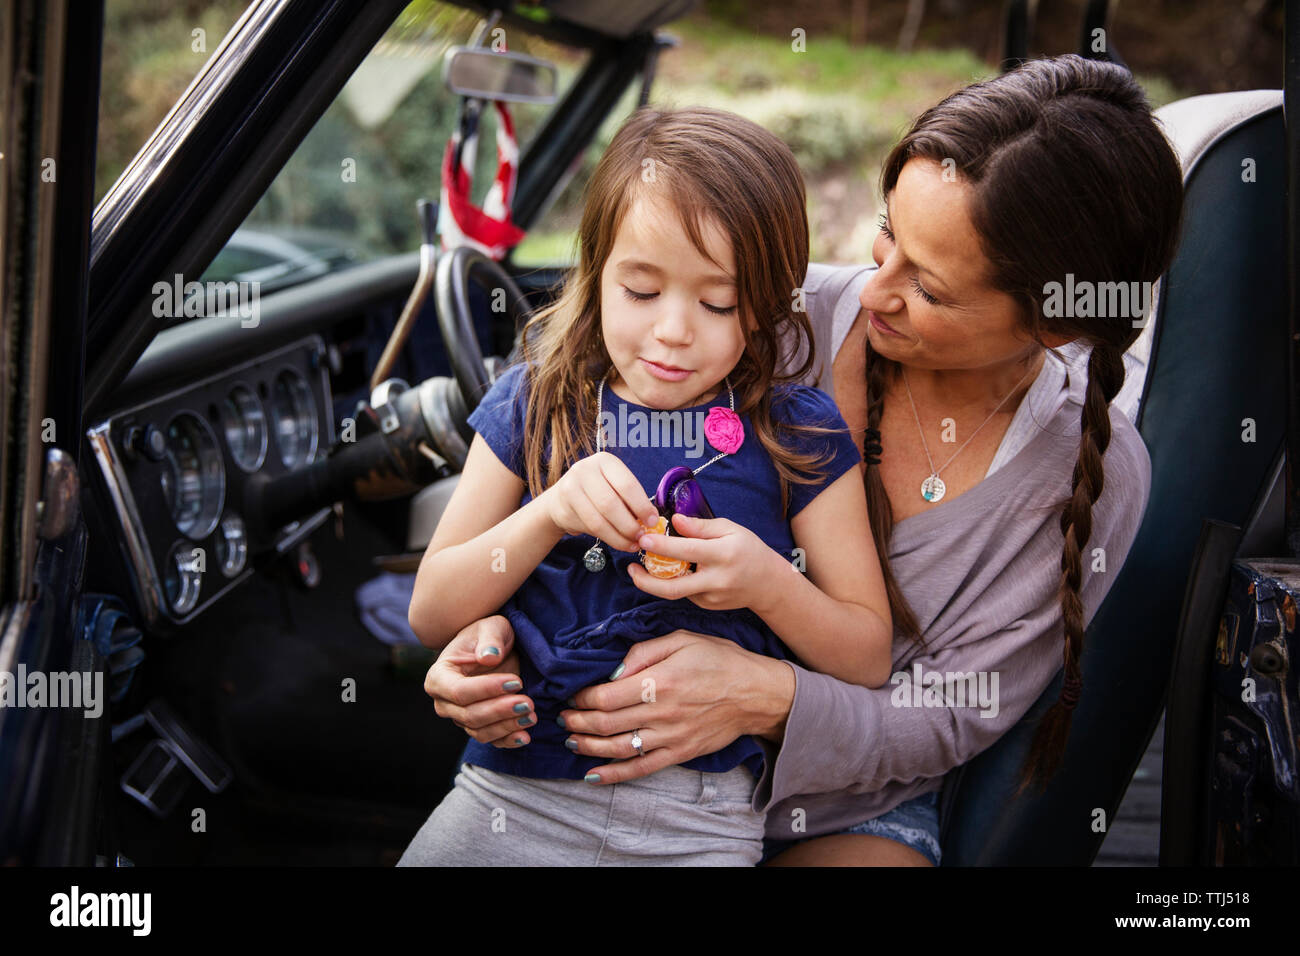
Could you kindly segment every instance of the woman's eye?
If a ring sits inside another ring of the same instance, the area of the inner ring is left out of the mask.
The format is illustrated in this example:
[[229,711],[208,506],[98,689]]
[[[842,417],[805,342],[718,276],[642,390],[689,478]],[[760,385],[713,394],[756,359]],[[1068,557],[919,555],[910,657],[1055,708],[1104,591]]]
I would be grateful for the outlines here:
[[916,293],[926,302],[933,305],[938,303],[937,299],[923,288],[916,276],[912,276],[910,280]]
[[640,302],[648,301],[656,297],[659,293],[655,292],[648,293],[638,292],[624,286],[622,286],[625,297],[633,301]]
[[[938,304],[938,299],[926,291],[914,274],[909,278],[914,290],[926,303],[933,305]],[[883,213],[878,220],[878,224],[885,237],[890,241],[894,241],[894,236],[892,232],[889,228],[887,216]]]
[[718,307],[705,302],[699,303],[709,312],[720,315],[728,315],[734,313],[738,309],[736,305],[725,307]]

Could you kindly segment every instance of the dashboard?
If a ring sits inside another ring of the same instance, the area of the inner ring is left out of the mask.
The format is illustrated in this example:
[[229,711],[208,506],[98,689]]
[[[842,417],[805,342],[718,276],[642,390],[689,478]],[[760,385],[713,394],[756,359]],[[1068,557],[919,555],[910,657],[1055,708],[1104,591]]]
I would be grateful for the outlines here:
[[282,476],[326,457],[335,440],[326,346],[320,335],[311,335],[254,359],[119,410],[88,428],[87,438],[121,532],[117,537],[142,616],[148,624],[187,622],[248,577],[258,555],[283,553],[320,525],[331,512],[327,508],[278,528],[263,528],[248,512],[250,483]]

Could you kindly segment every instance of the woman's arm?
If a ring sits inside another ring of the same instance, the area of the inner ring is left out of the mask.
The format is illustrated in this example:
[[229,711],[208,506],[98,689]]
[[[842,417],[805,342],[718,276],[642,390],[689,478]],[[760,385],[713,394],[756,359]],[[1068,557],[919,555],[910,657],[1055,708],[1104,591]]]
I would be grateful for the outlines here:
[[496,612],[510,595],[514,593],[563,535],[553,524],[540,497],[519,508],[525,487],[523,481],[500,461],[480,435],[475,435],[461,476],[418,569],[408,617],[411,628],[424,645],[440,650],[462,627]]

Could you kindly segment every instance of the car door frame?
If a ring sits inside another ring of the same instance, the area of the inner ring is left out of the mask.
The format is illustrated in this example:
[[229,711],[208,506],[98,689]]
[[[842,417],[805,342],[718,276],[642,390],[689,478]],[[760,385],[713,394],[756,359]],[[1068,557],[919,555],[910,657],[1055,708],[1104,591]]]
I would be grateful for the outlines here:
[[6,363],[16,376],[5,380],[0,412],[4,435],[0,561],[0,668],[11,686],[10,706],[0,707],[0,863],[85,864],[94,862],[102,765],[109,737],[106,707],[93,717],[81,708],[27,705],[18,682],[22,674],[84,673],[103,688],[104,664],[89,641],[79,640],[79,608],[86,542],[77,469],[82,421],[82,371],[103,13],[102,0],[74,3],[70,0],[5,0],[2,14],[6,39],[0,82],[7,121],[0,150],[5,154],[0,217],[6,269],[2,294]]

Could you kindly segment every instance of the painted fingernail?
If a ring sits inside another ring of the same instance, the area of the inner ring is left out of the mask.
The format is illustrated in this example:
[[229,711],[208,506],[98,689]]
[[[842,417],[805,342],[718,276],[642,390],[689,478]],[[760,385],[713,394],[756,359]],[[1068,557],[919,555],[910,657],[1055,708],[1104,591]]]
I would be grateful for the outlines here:
[[572,751],[576,752],[578,748],[575,740],[571,737],[565,739],[565,746]]
[[562,716],[557,716],[556,721],[559,726],[563,729],[567,729],[565,722]]
[[534,723],[534,719],[531,714],[518,718],[517,722],[519,726],[526,727]]
[[522,682],[517,680],[512,680],[507,682],[503,685],[503,689],[508,692],[514,692],[522,689]]
[[518,714],[526,713],[529,709],[528,704],[521,702],[513,706],[513,711]]
[[524,738],[518,736],[513,739],[515,744],[520,745],[524,744]]
[[621,663],[609,676],[608,680],[612,681],[617,679],[621,676],[625,669],[625,664]]
[[599,775],[595,773],[589,773],[584,777],[584,781],[590,783],[599,783],[601,779]]
[[482,650],[482,656],[500,656],[500,649],[494,646],[490,646]]
[[572,696],[566,700],[567,705],[572,708],[578,708],[575,700]]

